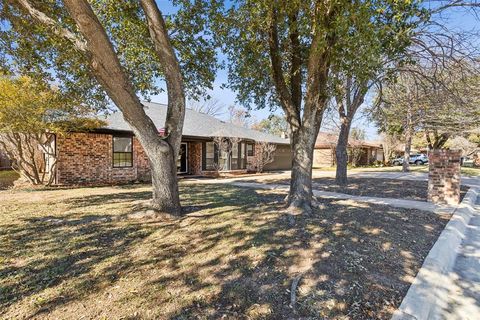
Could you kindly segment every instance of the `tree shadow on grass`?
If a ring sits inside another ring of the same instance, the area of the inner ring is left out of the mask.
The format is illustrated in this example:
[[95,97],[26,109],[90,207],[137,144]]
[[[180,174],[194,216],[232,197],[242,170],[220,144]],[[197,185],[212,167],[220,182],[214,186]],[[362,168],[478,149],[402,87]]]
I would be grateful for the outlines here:
[[[48,314],[79,300],[88,305],[87,316],[99,317],[105,309],[95,298],[106,288],[118,294],[122,302],[110,302],[108,309],[119,317],[131,317],[130,309],[138,310],[138,318],[182,319],[203,318],[257,319],[261,318],[280,319],[305,317],[320,318],[388,318],[404,296],[413,277],[446,222],[436,215],[425,212],[343,201],[325,200],[322,207],[309,217],[296,217],[294,226],[289,225],[289,217],[283,210],[283,194],[222,186],[199,185],[182,188],[184,206],[201,208],[169,223],[151,221],[109,220],[111,215],[93,214],[63,216],[60,222],[53,220],[27,220],[20,224],[10,225],[0,231],[0,238],[8,243],[0,254],[18,261],[0,270],[0,307],[15,307],[15,303],[54,289],[52,293],[33,310],[37,316]],[[90,200],[100,205],[145,199],[146,195],[140,191],[127,195],[123,193],[68,200],[71,206],[83,205],[93,211]],[[290,306],[291,282],[296,277],[301,277],[294,308]],[[125,284],[117,281],[127,276],[137,289],[122,289]],[[34,258],[27,257],[32,250],[37,252]]]
[[[51,289],[60,290],[61,294],[54,298],[38,301],[37,315],[78,299],[105,286],[111,285],[125,272],[136,268],[136,264],[128,257],[132,248],[143,241],[154,232],[161,229],[178,228],[186,219],[191,224],[201,219],[207,219],[222,213],[203,215],[196,212],[209,208],[221,208],[225,202],[213,203],[219,199],[215,192],[203,192],[203,203],[198,203],[194,200],[185,200],[186,215],[181,219],[170,223],[153,221],[139,221],[127,219],[131,202],[147,200],[151,197],[151,192],[135,191],[71,198],[65,201],[76,212],[57,215],[47,215],[40,217],[27,217],[16,223],[2,225],[0,232],[1,247],[0,252],[2,263],[0,267],[0,310],[6,309],[17,302]],[[122,214],[116,215],[95,213],[95,208],[100,205],[124,204],[127,210]],[[69,282],[68,288],[63,288],[64,282]]]
[[[171,319],[216,318],[260,318],[283,319],[306,317],[333,319],[343,317],[355,319],[390,318],[393,312],[399,305],[419,267],[445,223],[429,213],[413,210],[393,209],[382,206],[368,205],[341,205],[336,201],[326,201],[328,208],[319,212],[313,217],[297,219],[297,225],[288,229],[288,218],[284,213],[262,224],[246,220],[245,224],[256,224],[255,232],[236,232],[223,234],[222,239],[229,238],[235,245],[214,260],[218,266],[218,261],[227,261],[220,271],[210,271],[214,274],[206,281],[200,274],[195,277],[204,280],[191,287],[192,292],[200,290],[207,284],[217,283],[222,289],[211,299],[194,301],[172,315]],[[297,277],[301,278],[295,307],[290,306],[292,280]],[[210,239],[211,230],[203,233],[202,237],[218,243],[218,238]],[[215,251],[215,247],[206,246],[196,250]],[[210,261],[194,269],[210,268]],[[184,274],[179,273],[173,278],[183,278]]]
[[[90,216],[76,219],[71,217],[59,222],[52,220],[27,219],[24,224],[7,226],[0,231],[0,237],[5,245],[1,251],[1,256],[16,260],[16,264],[0,267],[0,307],[5,308],[18,301],[45,290],[49,288],[62,287],[62,282],[72,281],[74,289],[66,291],[52,301],[38,301],[39,313],[77,298],[88,291],[95,291],[103,284],[110,284],[121,275],[122,271],[132,268],[132,264],[125,254],[131,246],[141,241],[154,231],[153,227],[148,227],[132,224],[119,226],[107,221],[108,216]],[[34,251],[36,255],[33,260],[29,257]],[[115,259],[115,263],[109,263],[109,259]],[[97,268],[101,268],[102,272],[94,272]]]

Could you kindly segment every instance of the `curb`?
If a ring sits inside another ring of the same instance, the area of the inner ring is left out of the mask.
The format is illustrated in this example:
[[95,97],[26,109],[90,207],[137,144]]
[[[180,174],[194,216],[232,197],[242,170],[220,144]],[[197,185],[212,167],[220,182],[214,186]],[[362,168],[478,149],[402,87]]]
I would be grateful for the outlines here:
[[480,195],[480,189],[476,188],[470,188],[463,200],[455,211],[449,221],[425,259],[423,264],[410,287],[399,308],[392,317],[392,320],[416,320],[431,319],[435,317],[436,313],[447,305],[448,301],[448,288],[450,283],[449,274],[453,268],[458,254],[458,250],[465,235],[470,219],[475,213],[474,207],[478,196]]

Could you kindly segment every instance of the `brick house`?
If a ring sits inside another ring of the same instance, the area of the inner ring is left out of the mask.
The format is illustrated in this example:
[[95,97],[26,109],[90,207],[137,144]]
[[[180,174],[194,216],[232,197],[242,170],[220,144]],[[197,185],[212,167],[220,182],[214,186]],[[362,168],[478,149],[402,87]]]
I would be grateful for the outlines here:
[[[118,112],[105,117],[106,126],[91,132],[76,132],[54,136],[51,142],[51,146],[55,151],[57,163],[54,167],[56,172],[56,184],[64,185],[79,184],[106,184],[125,183],[137,181],[147,182],[151,179],[150,175],[149,162],[142,147],[123,118],[122,114]],[[264,170],[286,170],[291,168],[292,154],[288,140],[279,137],[227,123],[208,115],[187,108],[186,113],[180,154],[177,163],[178,174],[185,175],[209,175],[215,172],[220,164],[222,171],[241,173],[255,170],[254,164],[259,142],[268,142],[276,145],[275,157],[273,162],[265,166]],[[144,102],[146,113],[152,118],[158,129],[163,126],[166,116],[167,106],[163,104]],[[231,152],[218,152],[217,148],[212,139],[219,136],[238,140],[231,148]],[[51,167],[52,159],[46,159],[47,168]]]
[[[338,139],[338,135],[331,133],[319,132],[315,145],[314,150],[313,167],[329,167],[335,165],[336,157],[335,153]],[[358,165],[368,165],[372,164],[376,161],[383,161],[384,159],[383,147],[380,142],[364,141],[349,139],[348,146],[348,150],[355,148],[359,148],[362,152],[359,160]]]

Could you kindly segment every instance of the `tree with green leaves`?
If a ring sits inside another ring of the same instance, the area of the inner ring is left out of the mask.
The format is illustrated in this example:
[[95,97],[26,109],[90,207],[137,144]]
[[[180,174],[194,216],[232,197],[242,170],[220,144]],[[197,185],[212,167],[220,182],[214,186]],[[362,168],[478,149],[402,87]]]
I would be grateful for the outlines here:
[[[327,103],[333,97],[331,69],[336,65],[339,73],[343,67],[342,60],[350,61],[356,50],[351,50],[349,55],[344,54],[344,46],[351,46],[352,32],[358,37],[370,37],[373,30],[397,36],[397,28],[401,28],[416,12],[417,3],[413,1],[396,1],[384,0],[359,2],[337,1],[285,1],[265,0],[259,1],[237,0],[227,10],[217,33],[223,38],[224,50],[230,59],[229,72],[229,86],[236,91],[238,100],[246,106],[268,107],[273,108],[280,106],[284,111],[290,130],[293,158],[290,190],[287,199],[287,204],[291,212],[311,212],[312,192],[312,173],[313,149]],[[382,18],[384,23],[380,24],[370,23]],[[367,51],[370,44],[366,40]],[[354,64],[346,63],[353,68]]]
[[0,150],[4,151],[13,162],[13,169],[33,185],[51,185],[55,180],[55,171],[57,156],[51,145],[54,134],[63,134],[71,130],[88,130],[98,127],[104,124],[99,120],[95,119],[92,111],[88,106],[80,105],[74,100],[47,84],[34,82],[30,77],[18,77],[0,76]]
[[284,137],[288,132],[288,124],[285,117],[274,114],[267,118],[260,121],[256,123],[251,127],[254,129],[281,137]]
[[[179,214],[181,210],[179,198],[175,159],[179,152],[184,119],[186,94],[196,98],[205,92],[205,88],[211,88],[214,76],[214,70],[217,66],[213,41],[209,35],[206,16],[215,6],[215,2],[181,0],[174,2],[179,6],[176,14],[165,17],[154,0],[129,1],[99,0],[71,0],[57,1],[3,0],[0,4],[1,29],[0,36],[0,63],[2,68],[15,74],[22,74],[58,83],[60,90],[70,94],[88,105],[104,107],[111,101],[118,107],[148,156],[152,173],[154,209],[171,214]],[[167,134],[159,137],[158,129],[146,114],[140,99],[162,90],[164,82],[168,95],[168,110],[164,127]]]
[[332,67],[332,85],[334,89],[334,97],[333,101],[340,121],[340,130],[335,151],[336,157],[336,183],[343,186],[347,184],[347,168],[348,160],[347,151],[351,125],[368,92],[379,80],[392,74],[397,65],[405,62],[407,49],[411,43],[413,32],[417,26],[425,21],[427,17],[427,12],[421,9],[418,2],[397,2],[396,13],[397,17],[393,19],[385,19],[384,14],[372,15],[369,7],[360,7],[357,13],[361,18],[358,23],[351,26],[351,31],[346,36],[338,54],[343,58],[335,62]]

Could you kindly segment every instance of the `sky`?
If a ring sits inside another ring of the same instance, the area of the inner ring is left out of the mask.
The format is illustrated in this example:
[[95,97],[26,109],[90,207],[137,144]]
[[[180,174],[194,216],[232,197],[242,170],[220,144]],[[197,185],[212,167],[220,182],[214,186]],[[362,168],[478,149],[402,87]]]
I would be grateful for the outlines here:
[[[480,30],[480,22],[473,14],[462,9],[452,9],[447,16],[442,16],[448,29],[453,30]],[[217,70],[215,82],[212,90],[208,92],[211,97],[219,101],[226,108],[231,105],[236,103],[236,93],[227,88],[223,88],[221,85],[227,83],[228,75],[226,69]],[[364,129],[369,140],[378,140],[379,136],[376,127],[369,121],[367,116],[361,110],[357,113],[352,126]],[[176,10],[168,0],[157,0],[160,9],[165,14],[173,14]],[[250,113],[253,119],[259,120],[267,118],[272,113],[267,109],[257,110],[253,109]],[[151,98],[153,102],[167,103],[167,94],[164,92]],[[330,131],[336,127],[331,121],[324,119],[321,130],[326,131]],[[372,101],[371,96],[366,98],[365,106]],[[283,110],[279,109],[273,112],[282,116]],[[220,117],[227,121],[227,113]],[[441,2],[436,1],[435,5]],[[478,42],[480,45],[480,38]],[[225,58],[223,55],[221,58]]]

